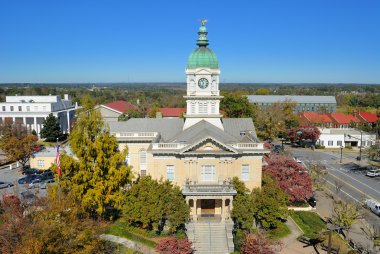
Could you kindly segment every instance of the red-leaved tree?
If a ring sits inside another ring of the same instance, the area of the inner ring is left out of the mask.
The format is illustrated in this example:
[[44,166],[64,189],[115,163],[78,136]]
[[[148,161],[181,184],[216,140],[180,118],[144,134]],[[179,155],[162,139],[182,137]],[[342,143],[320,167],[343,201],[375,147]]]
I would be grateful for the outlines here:
[[[317,127],[313,126],[308,126],[304,127],[292,128],[287,131],[287,138],[293,142],[303,139],[304,140],[311,140],[314,145],[319,138],[321,133],[319,129]],[[297,134],[297,132],[299,133],[301,134]]]
[[277,241],[272,241],[268,239],[266,239],[263,233],[259,231],[255,234],[247,234],[244,239],[242,245],[241,252],[239,253],[244,254],[274,254],[281,249],[281,242]]
[[290,202],[299,201],[304,201],[308,199],[312,196],[312,182],[311,178],[302,165],[297,162],[291,158],[279,155],[271,155],[267,160],[267,165],[263,166],[263,170],[269,173],[270,176],[276,179],[281,189],[282,189],[288,194]]
[[159,242],[156,246],[156,251],[161,254],[190,254],[193,252],[192,247],[191,248],[192,243],[186,239],[178,239],[175,237],[169,237],[159,241]]

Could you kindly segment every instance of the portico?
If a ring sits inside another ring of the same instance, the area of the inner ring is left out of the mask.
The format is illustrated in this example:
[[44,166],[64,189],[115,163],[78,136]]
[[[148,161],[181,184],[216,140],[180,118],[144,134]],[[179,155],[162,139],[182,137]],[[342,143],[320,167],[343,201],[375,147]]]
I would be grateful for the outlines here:
[[210,217],[219,218],[222,222],[231,220],[231,213],[233,206],[233,198],[236,194],[236,189],[235,191],[231,184],[215,185],[193,184],[186,184],[183,188],[182,193],[186,198],[186,202],[190,208],[190,217],[193,222],[198,221],[202,217]]

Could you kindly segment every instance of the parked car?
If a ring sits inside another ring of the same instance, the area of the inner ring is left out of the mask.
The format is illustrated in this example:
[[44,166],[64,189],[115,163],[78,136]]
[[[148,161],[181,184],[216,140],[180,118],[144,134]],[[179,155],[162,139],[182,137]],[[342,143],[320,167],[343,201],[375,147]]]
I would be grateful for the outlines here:
[[367,170],[366,176],[373,177],[375,177],[380,176],[380,171],[378,170],[369,170],[368,172]]
[[316,207],[317,201],[315,197],[313,195],[311,198],[310,197],[308,201],[307,201],[311,207],[314,207],[312,208]]
[[32,182],[34,180],[41,177],[40,175],[36,174],[32,175],[28,175],[25,177],[19,179],[18,182],[20,184],[28,184]]
[[377,202],[373,200],[369,199],[368,199],[365,201],[365,205],[374,213],[380,216],[380,203]]
[[298,163],[302,163],[302,161],[296,157],[294,157],[294,160]]
[[46,189],[48,184],[49,185],[50,185],[56,182],[55,181],[54,179],[49,179],[44,181],[43,181],[38,184],[40,189]]
[[28,185],[28,189],[30,189],[39,188],[39,184],[43,182],[43,180],[39,178],[38,178],[34,180]]
[[8,182],[0,181],[0,189],[6,188],[14,186],[14,184],[10,182]]
[[27,175],[39,174],[40,172],[40,170],[32,168],[27,168],[29,169],[24,169],[22,173],[22,174]]
[[38,146],[32,147],[33,152],[38,152],[46,148],[42,145],[40,145]]
[[48,170],[45,171],[40,174],[42,180],[44,180],[53,179],[54,177],[54,175],[52,171]]

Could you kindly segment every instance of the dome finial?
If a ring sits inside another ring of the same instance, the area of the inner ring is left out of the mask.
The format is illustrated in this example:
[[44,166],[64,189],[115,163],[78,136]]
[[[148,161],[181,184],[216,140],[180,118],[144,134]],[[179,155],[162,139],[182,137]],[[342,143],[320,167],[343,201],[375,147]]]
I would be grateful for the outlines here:
[[200,47],[207,47],[208,43],[209,45],[207,38],[207,32],[208,34],[206,27],[205,28],[205,23],[209,21],[206,19],[201,19],[199,20],[201,23],[201,27],[199,28],[198,35],[198,39],[196,44]]
[[201,19],[199,20],[201,23],[203,27],[207,21],[208,23],[208,20],[206,19]]

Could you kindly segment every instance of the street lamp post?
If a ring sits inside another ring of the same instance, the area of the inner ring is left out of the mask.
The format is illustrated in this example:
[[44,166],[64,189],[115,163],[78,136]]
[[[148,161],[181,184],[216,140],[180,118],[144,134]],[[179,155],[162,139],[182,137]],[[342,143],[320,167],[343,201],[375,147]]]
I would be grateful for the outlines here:
[[340,160],[340,164],[342,164],[342,157],[343,147],[341,144],[340,149],[341,149]]

